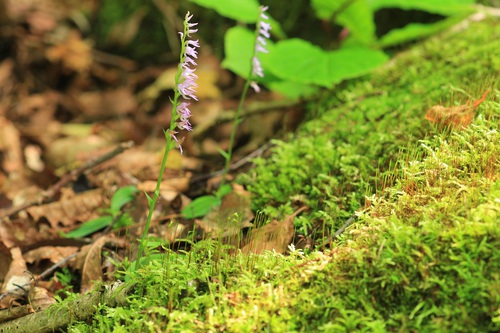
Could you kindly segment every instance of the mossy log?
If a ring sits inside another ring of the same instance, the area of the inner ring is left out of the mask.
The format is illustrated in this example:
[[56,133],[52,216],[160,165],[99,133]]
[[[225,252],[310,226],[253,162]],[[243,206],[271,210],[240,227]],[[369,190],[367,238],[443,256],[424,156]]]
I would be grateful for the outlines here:
[[98,290],[91,291],[78,299],[58,304],[53,305],[43,311],[35,313],[0,324],[0,333],[21,333],[25,332],[32,333],[53,332],[57,330],[63,329],[70,323],[74,321],[85,321],[90,319],[96,312],[100,304],[112,307],[123,306],[127,304],[127,298],[132,292],[135,284],[127,284],[118,281],[110,285],[104,285]]

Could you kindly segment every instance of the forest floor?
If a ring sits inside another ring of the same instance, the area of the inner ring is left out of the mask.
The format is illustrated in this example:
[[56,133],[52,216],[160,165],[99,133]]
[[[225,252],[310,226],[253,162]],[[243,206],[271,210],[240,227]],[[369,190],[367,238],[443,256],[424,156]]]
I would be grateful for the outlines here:
[[[2,250],[0,275],[20,277],[14,284],[31,283],[24,271],[28,269],[36,274],[69,256],[75,256],[50,279],[36,279],[27,303],[35,310],[56,297],[60,302],[45,310],[0,325],[0,332],[17,332],[20,326],[31,332],[57,326],[60,319],[73,318],[68,330],[74,332],[182,331],[273,332],[370,332],[492,332],[500,330],[500,100],[498,44],[500,28],[497,20],[488,19],[477,22],[471,19],[446,32],[419,43],[370,76],[346,83],[307,105],[306,121],[284,140],[274,140],[265,155],[253,161],[254,166],[236,175],[233,194],[209,218],[184,221],[176,214],[186,203],[183,193],[194,188],[190,173],[201,172],[198,160],[173,153],[169,173],[148,251],[141,269],[133,271],[129,262],[140,225],[112,225],[124,215],[134,221],[141,221],[147,204],[141,193],[125,192],[134,199],[116,211],[108,211],[113,218],[106,231],[75,238],[60,237],[103,213],[97,209],[113,206],[113,194],[108,190],[133,185],[141,191],[150,191],[156,168],[158,142],[148,142],[140,147],[119,146],[112,163],[93,164],[77,175],[86,190],[60,190],[75,179],[66,165],[77,160],[80,167],[100,149],[106,155],[112,143],[138,138],[123,137],[124,133],[145,137],[151,129],[140,115],[129,115],[131,90],[124,88],[97,95],[77,90],[79,95],[70,100],[53,92],[27,96],[16,110],[16,118],[9,117],[9,100],[0,105],[0,147],[5,153],[2,167],[7,170],[25,170],[16,177],[0,177],[5,207],[1,214],[18,217],[2,220],[0,242],[8,251]],[[54,175],[68,175],[68,182],[50,186],[51,178],[36,173],[40,152],[26,141],[40,144],[50,160]],[[109,107],[108,98],[122,101],[115,114],[129,114],[116,123],[103,119],[94,109]],[[85,119],[99,119],[98,124],[64,123],[65,117],[78,118],[67,111],[78,105]],[[214,142],[204,137],[200,145],[186,143],[187,152],[210,152]],[[0,63],[0,76],[9,74],[13,64]],[[22,300],[15,297],[1,299],[4,308]],[[266,224],[258,229],[249,229],[252,212],[258,212],[254,225]],[[248,151],[253,151],[262,142],[249,140]],[[94,289],[85,298],[74,292]],[[122,125],[135,131],[112,131]],[[153,116],[164,121],[165,111]],[[83,87],[87,83],[73,81],[74,86]],[[22,197],[39,200],[32,205]],[[43,187],[50,189],[37,197]]]

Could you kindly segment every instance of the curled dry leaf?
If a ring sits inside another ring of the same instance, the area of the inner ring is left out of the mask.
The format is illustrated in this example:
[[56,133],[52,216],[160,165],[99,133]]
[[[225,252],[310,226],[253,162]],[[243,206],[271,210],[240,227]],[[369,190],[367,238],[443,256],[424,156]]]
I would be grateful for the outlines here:
[[99,281],[103,280],[102,263],[102,249],[106,244],[110,244],[116,247],[123,247],[127,244],[124,239],[118,239],[107,236],[104,236],[99,238],[92,244],[82,247],[81,251],[78,255],[74,263],[76,269],[80,269],[82,272],[82,278],[81,282],[82,288],[82,293],[90,289],[95,281]]
[[30,264],[37,263],[41,261],[47,259],[54,264],[59,262],[71,255],[78,252],[79,247],[73,246],[42,246],[25,253],[24,256],[25,261]]
[[289,245],[292,241],[295,231],[293,222],[296,215],[308,208],[304,206],[299,209],[291,215],[287,216],[283,221],[274,220],[260,228],[251,230],[246,240],[246,244],[242,247],[241,251],[246,254],[252,253],[261,254],[267,251],[275,251],[278,253],[285,253],[287,250]]
[[40,311],[45,309],[56,302],[56,301],[53,297],[49,296],[48,292],[45,288],[37,287],[33,287],[30,292],[29,295],[29,302],[35,311]]
[[0,167],[3,170],[8,174],[12,172],[20,172],[22,169],[24,164],[19,132],[11,121],[3,117],[0,117],[0,153],[2,153],[2,163]]
[[213,207],[211,211],[201,220],[195,220],[195,224],[203,236],[207,236],[213,239],[220,239],[225,242],[233,244],[239,240],[239,236],[242,228],[251,226],[250,222],[254,216],[250,207],[250,193],[244,190],[242,186],[233,183],[233,191],[223,197],[220,206]]
[[3,296],[0,300],[0,308],[7,308],[18,303],[18,301],[24,299],[29,291],[31,277],[27,272],[27,267],[22,255],[20,248],[11,248],[12,261],[10,264],[9,269],[5,277],[6,283],[3,284],[1,290]]
[[91,190],[77,194],[74,197],[64,200],[39,206],[30,207],[26,211],[37,221],[44,216],[47,219],[54,231],[59,229],[59,223],[68,226],[74,225],[76,221],[83,222],[99,216],[98,212],[98,208],[104,208],[105,195],[104,190],[100,189]]
[[430,108],[426,113],[424,119],[437,124],[442,125],[449,126],[456,129],[464,128],[468,126],[472,121],[474,116],[474,112],[477,107],[484,101],[489,91],[486,91],[480,99],[471,104],[448,107],[437,105]]
[[88,42],[82,40],[79,32],[72,30],[68,35],[65,42],[54,46],[46,50],[46,56],[49,61],[54,62],[61,62],[65,68],[81,73],[88,71],[92,63],[92,45]]

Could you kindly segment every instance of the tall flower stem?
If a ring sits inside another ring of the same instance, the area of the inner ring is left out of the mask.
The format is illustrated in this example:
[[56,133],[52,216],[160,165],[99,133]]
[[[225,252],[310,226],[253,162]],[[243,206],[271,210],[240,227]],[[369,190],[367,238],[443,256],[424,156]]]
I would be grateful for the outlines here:
[[182,46],[178,71],[175,80],[174,97],[172,103],[171,119],[169,128],[164,133],[166,141],[157,182],[154,193],[152,197],[147,196],[149,207],[149,211],[138,248],[137,258],[133,270],[139,269],[141,265],[141,261],[148,243],[147,236],[156,205],[160,195],[160,189],[163,176],[166,166],[168,155],[174,145],[178,147],[182,154],[182,148],[181,143],[176,136],[176,128],[189,131],[192,129],[189,120],[191,114],[188,108],[190,104],[188,101],[179,102],[180,96],[185,100],[196,99],[195,93],[196,85],[195,81],[197,77],[194,73],[196,64],[197,53],[196,49],[199,45],[198,41],[189,40],[190,35],[198,30],[192,28],[198,24],[189,22],[192,17],[188,12],[185,17],[184,24],[184,31],[180,33]]
[[231,161],[236,131],[241,121],[240,116],[243,108],[243,104],[250,86],[258,93],[260,89],[255,81],[253,81],[257,76],[264,77],[263,70],[258,57],[258,52],[268,53],[265,47],[266,45],[266,39],[270,38],[270,25],[267,21],[268,17],[265,13],[269,7],[260,6],[259,11],[260,11],[255,32],[254,43],[254,54],[251,60],[250,70],[242,92],[230,135],[228,151],[225,155],[225,166],[223,171],[221,183],[219,188],[221,188],[225,183]]

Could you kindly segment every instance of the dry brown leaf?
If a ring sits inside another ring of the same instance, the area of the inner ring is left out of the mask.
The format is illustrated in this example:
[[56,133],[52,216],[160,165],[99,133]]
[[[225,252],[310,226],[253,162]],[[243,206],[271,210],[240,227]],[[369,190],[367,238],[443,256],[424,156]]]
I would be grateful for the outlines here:
[[37,222],[40,218],[45,217],[55,231],[59,229],[59,222],[65,226],[72,226],[76,221],[83,222],[98,217],[99,215],[98,208],[104,208],[105,198],[104,190],[100,189],[95,189],[76,194],[73,198],[38,206],[28,208],[27,211]]
[[125,115],[134,112],[138,106],[137,102],[133,95],[132,90],[128,87],[125,87],[103,92],[101,91],[83,92],[78,98],[84,114],[90,117],[96,118],[100,118],[121,115]]
[[0,117],[0,151],[2,154],[2,165],[0,166],[7,174],[13,172],[20,172],[23,167],[23,160],[21,144],[20,139],[20,134],[12,122],[7,119],[3,117]]
[[56,302],[56,301],[53,297],[49,296],[47,289],[39,287],[33,287],[30,292],[29,295],[29,302],[35,311],[40,311],[45,309]]
[[29,291],[31,276],[27,272],[27,267],[22,255],[21,249],[17,247],[10,249],[12,260],[10,264],[9,269],[5,277],[6,282],[2,286],[1,292],[8,295],[0,300],[0,308],[7,308],[17,303],[18,300],[24,299]]
[[212,209],[202,220],[194,220],[197,227],[201,229],[201,234],[206,235],[214,239],[223,239],[227,242],[233,243],[237,242],[242,228],[251,226],[250,220],[254,217],[250,207],[250,196],[249,192],[245,191],[242,186],[233,183],[233,191],[222,198],[221,205]]
[[83,293],[88,290],[93,286],[93,282],[103,280],[102,265],[102,248],[107,244],[112,244],[113,246],[124,247],[126,243],[124,239],[117,239],[107,236],[102,236],[96,240],[93,244],[83,247],[76,259],[75,264],[76,268],[82,270],[82,279],[81,284]]
[[92,45],[88,42],[82,40],[79,32],[74,30],[69,32],[65,41],[48,49],[45,51],[47,59],[52,62],[61,62],[65,68],[81,73],[88,71],[92,63]]
[[26,262],[31,264],[41,262],[39,261],[47,259],[53,263],[57,263],[61,261],[67,257],[78,252],[79,247],[73,246],[43,246],[25,253],[23,256]]
[[43,236],[37,229],[35,224],[27,219],[22,219],[10,220],[4,219],[6,220],[0,221],[0,242],[4,244],[9,248],[16,247],[24,247],[37,242],[48,238],[47,235]]
[[448,107],[437,105],[430,108],[426,113],[424,119],[437,124],[442,125],[449,126],[456,129],[466,128],[472,122],[474,115],[474,111],[484,100],[489,91],[486,91],[480,99],[471,104]]
[[307,208],[308,207],[302,207],[291,215],[286,217],[283,221],[274,220],[260,228],[251,230],[247,237],[246,244],[242,247],[241,251],[246,254],[252,253],[261,254],[267,251],[275,251],[278,253],[283,253],[287,251],[289,245],[292,241],[295,231],[293,223],[295,216]]
[[[1,239],[0,240],[0,281],[5,281],[5,277],[12,261],[12,257],[9,248],[3,243]],[[0,285],[1,287],[1,282]]]

